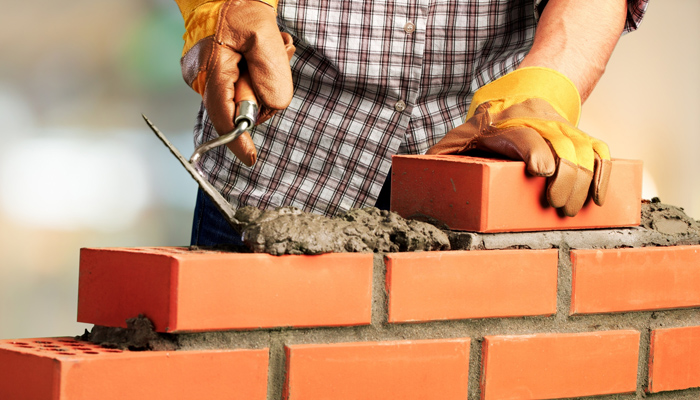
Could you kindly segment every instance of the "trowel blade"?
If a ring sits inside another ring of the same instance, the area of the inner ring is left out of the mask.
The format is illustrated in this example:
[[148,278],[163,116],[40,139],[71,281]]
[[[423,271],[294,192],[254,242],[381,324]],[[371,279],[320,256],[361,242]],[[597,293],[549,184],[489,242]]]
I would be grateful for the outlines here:
[[184,168],[188,171],[190,175],[213,202],[232,227],[239,233],[242,225],[235,217],[235,211],[231,205],[224,198],[197,170],[168,140],[150,120],[146,116],[141,114],[145,121],[151,129],[161,141],[180,162]]

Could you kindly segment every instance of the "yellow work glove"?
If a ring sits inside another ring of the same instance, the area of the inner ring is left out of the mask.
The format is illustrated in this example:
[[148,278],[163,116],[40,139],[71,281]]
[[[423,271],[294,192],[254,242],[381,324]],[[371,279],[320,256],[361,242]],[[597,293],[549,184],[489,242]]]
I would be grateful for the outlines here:
[[575,86],[566,76],[552,69],[532,67],[516,70],[484,86],[475,92],[465,123],[448,132],[445,137],[428,150],[427,154],[462,154],[469,150],[476,149],[497,153],[526,163],[528,172],[533,175],[549,177],[546,194],[550,206],[562,209],[566,216],[575,216],[583,206],[589,194],[596,204],[602,205],[606,195],[611,165],[609,150],[605,143],[589,136],[577,128],[580,112],[580,96]]
[[[276,0],[236,0],[222,1],[200,0],[176,0],[185,21],[186,32],[183,37],[185,41],[181,63],[183,77],[187,84],[200,94],[212,124],[219,135],[224,135],[234,130],[235,105],[234,100],[235,87],[244,64],[250,79],[251,85],[260,108],[257,124],[271,117],[275,112],[288,106],[292,99],[293,91],[291,72],[289,62],[295,50],[291,36],[280,32],[276,20]],[[246,133],[227,145],[241,161],[251,166],[258,156],[250,136]]]

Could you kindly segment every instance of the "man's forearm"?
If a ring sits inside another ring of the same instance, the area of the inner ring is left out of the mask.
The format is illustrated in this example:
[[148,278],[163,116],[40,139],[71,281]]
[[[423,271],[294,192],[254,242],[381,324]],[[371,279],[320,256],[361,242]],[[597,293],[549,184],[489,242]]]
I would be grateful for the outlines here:
[[582,102],[586,100],[602,75],[613,50],[623,30],[626,16],[626,0],[549,0],[537,26],[533,47],[520,65],[520,67],[540,66],[554,69],[564,74],[573,81],[580,93]]

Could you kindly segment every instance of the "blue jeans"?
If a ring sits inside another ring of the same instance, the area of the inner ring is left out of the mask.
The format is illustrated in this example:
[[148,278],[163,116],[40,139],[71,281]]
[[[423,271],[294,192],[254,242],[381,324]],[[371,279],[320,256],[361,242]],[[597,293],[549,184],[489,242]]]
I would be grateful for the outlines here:
[[[206,246],[213,246],[222,244],[231,245],[243,245],[242,238],[229,224],[206,194],[200,189],[198,189],[194,214],[191,237],[191,245]],[[382,188],[375,206],[382,210],[389,210],[390,206],[391,178],[391,170]]]

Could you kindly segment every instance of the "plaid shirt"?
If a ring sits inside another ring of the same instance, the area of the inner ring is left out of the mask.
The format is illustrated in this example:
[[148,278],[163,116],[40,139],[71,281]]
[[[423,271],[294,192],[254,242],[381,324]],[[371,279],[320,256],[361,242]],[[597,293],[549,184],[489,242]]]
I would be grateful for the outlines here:
[[[260,156],[252,169],[242,165],[224,145],[206,153],[201,162],[209,180],[236,207],[248,205],[264,209],[290,204],[306,211],[329,215],[352,208],[373,205],[388,174],[393,154],[423,154],[450,130],[464,121],[474,90],[514,70],[528,52],[533,42],[537,20],[547,1],[484,0],[387,0],[377,1],[281,0],[278,9],[280,27],[293,36],[297,50],[291,62],[295,94],[290,106],[253,130],[253,139]],[[202,107],[195,128],[195,145],[218,136]],[[626,31],[635,30],[643,15],[648,0],[628,0]]]

